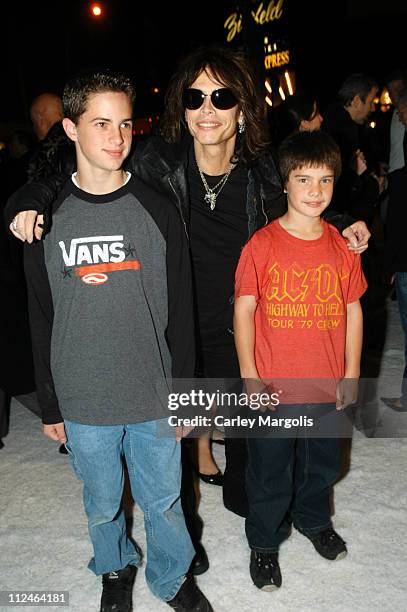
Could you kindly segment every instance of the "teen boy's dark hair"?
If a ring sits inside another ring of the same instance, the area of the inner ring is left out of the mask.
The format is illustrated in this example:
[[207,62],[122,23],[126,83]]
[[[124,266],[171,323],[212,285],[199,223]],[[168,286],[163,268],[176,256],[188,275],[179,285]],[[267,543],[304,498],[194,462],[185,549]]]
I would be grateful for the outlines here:
[[126,93],[132,106],[135,98],[135,90],[130,78],[122,74],[107,70],[98,70],[79,74],[70,79],[65,86],[62,99],[64,116],[76,123],[81,115],[86,111],[86,107],[89,96],[99,93],[108,92]]
[[341,157],[339,147],[335,142],[328,134],[321,131],[316,130],[314,131],[305,131],[297,132],[286,138],[279,147],[278,154],[280,171],[284,185],[287,183],[290,173],[300,167],[315,167],[326,166],[333,171],[335,183],[339,177],[341,172]]

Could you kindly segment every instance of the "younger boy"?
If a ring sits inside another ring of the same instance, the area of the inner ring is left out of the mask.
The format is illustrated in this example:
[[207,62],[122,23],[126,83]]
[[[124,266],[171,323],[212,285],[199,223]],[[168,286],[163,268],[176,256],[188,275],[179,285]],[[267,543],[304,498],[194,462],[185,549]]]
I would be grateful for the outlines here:
[[133,497],[144,513],[147,544],[146,578],[151,591],[178,611],[210,612],[212,608],[187,572],[194,554],[180,504],[180,445],[163,424],[171,377],[192,377],[194,364],[193,317],[188,250],[184,231],[178,213],[171,203],[121,168],[131,148],[133,87],[126,77],[108,72],[97,72],[75,78],[65,86],[63,98],[64,114],[63,127],[76,148],[77,169],[53,207],[52,229],[43,241],[27,246],[25,255],[38,396],[42,409],[45,436],[67,445],[75,471],[84,483],[84,503],[94,555],[88,567],[97,575],[103,575],[102,612],[128,612],[132,605],[132,588],[140,558],[139,550],[128,537],[121,501],[124,481],[122,455],[126,460]]
[[[340,154],[337,146],[327,134],[317,131],[297,133],[284,141],[279,152],[280,170],[287,195],[288,209],[286,214],[256,233],[243,249],[236,274],[235,307],[235,337],[242,379],[250,379],[248,388],[265,379],[292,379],[281,398],[282,403],[298,404],[295,398],[305,379],[317,379],[336,382],[344,378],[357,379],[359,375],[362,335],[362,315],[359,299],[366,288],[359,257],[350,252],[337,230],[321,219],[321,215],[331,201],[334,184],[340,173]],[[253,582],[259,589],[270,591],[282,585],[277,553],[281,542],[289,536],[291,517],[295,527],[308,538],[323,557],[332,560],[344,557],[347,551],[345,543],[332,528],[329,500],[331,486],[339,475],[340,463],[338,438],[321,439],[294,436],[277,438],[248,438],[248,453],[247,490],[249,502],[249,513],[246,523],[246,533],[251,551],[250,571]],[[320,408],[335,409],[335,402],[324,406],[323,396],[313,395],[294,407],[312,414],[319,402]],[[340,408],[354,399],[346,397]]]

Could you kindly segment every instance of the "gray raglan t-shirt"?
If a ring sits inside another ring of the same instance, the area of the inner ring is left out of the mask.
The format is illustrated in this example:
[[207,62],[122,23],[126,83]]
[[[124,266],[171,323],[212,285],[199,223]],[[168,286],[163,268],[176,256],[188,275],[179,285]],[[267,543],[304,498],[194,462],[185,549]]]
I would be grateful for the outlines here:
[[171,358],[165,336],[168,317],[168,302],[166,264],[166,244],[163,236],[151,216],[132,193],[131,180],[127,189],[123,188],[108,196],[95,196],[76,189],[65,199],[53,216],[52,230],[44,239],[44,256],[53,300],[54,316],[51,344],[51,370],[60,410],[64,419],[95,425],[130,423],[161,418],[165,415],[171,372]]

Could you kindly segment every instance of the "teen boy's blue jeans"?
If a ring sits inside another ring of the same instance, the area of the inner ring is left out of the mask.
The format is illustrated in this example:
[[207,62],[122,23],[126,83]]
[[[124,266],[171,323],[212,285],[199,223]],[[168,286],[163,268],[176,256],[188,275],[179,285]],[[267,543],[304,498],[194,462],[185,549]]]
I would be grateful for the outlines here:
[[127,536],[125,518],[121,504],[124,482],[123,455],[126,460],[133,498],[144,514],[147,548],[146,580],[152,592],[162,600],[168,601],[176,595],[189,568],[195,552],[186,527],[180,501],[181,469],[180,456],[181,450],[165,421],[152,421],[127,425],[91,426],[65,420],[68,449],[75,472],[84,483],[83,496],[94,553],[88,567],[97,575],[122,569],[128,565],[140,565],[140,553]]
[[[340,472],[340,440],[336,438],[328,438],[296,437],[295,430],[288,437],[248,438],[248,463],[246,483],[249,503],[249,512],[246,522],[246,534],[250,548],[260,552],[277,552],[281,543],[289,536],[292,522],[301,532],[310,534],[319,532],[332,525],[330,517],[330,497],[332,484],[338,479]],[[301,413],[312,415],[312,406],[302,406]],[[335,406],[326,405],[328,410],[335,410]]]

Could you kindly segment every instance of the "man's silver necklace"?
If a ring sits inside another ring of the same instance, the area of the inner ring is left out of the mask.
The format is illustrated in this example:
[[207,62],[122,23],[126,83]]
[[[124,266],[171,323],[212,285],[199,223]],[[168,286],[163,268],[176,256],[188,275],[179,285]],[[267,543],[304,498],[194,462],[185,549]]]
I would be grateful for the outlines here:
[[212,211],[215,209],[216,205],[217,198],[227,181],[231,173],[233,166],[231,167],[221,179],[214,187],[210,188],[203,173],[197,163],[198,170],[206,193],[204,197],[204,201],[209,205]]

